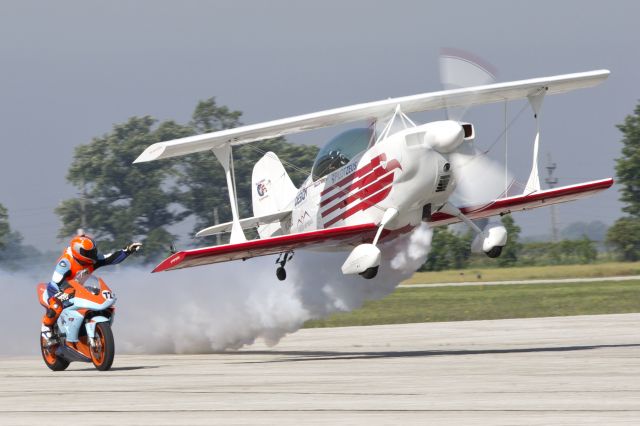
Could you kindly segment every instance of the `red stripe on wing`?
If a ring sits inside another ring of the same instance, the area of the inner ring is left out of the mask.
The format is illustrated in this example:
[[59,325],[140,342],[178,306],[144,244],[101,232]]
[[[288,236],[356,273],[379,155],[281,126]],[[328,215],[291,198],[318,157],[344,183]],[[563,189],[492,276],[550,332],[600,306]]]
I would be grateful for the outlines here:
[[[615,181],[611,178],[588,182],[551,189],[529,194],[498,199],[481,206],[462,207],[460,210],[471,219],[479,219],[507,213],[514,211],[521,211],[584,198],[606,189],[612,186]],[[433,226],[441,226],[459,222],[459,218],[440,212],[434,212],[429,223]]]

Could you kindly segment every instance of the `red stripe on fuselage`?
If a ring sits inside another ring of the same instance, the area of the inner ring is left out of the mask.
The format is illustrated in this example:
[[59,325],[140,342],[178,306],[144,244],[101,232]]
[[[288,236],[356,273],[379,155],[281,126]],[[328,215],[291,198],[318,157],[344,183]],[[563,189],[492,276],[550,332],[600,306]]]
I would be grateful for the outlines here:
[[383,189],[379,192],[373,195],[352,207],[343,212],[332,219],[325,223],[325,227],[329,227],[339,221],[347,218],[360,211],[363,211],[384,200],[389,194],[391,190],[391,183],[389,186]]
[[353,183],[348,187],[339,191],[327,199],[320,203],[321,207],[341,196],[345,196],[355,190],[360,190],[343,200],[337,202],[322,212],[322,218],[339,208],[343,208],[353,202],[366,197],[377,192],[385,186],[389,184],[394,180],[394,169],[402,169],[400,163],[395,159],[390,161],[384,166],[374,168],[372,173],[367,174],[361,179]]
[[323,196],[335,189],[341,187],[359,177],[361,177],[369,173],[375,168],[380,165],[381,161],[386,161],[386,154],[383,153],[378,156],[371,159],[370,163],[359,169],[337,182],[326,188],[321,192],[321,196]]
[[[363,179],[358,180],[355,182],[352,181],[356,179],[351,179],[352,184],[347,187],[336,192],[332,195],[325,199],[321,200],[320,207],[323,207],[336,199],[344,196],[348,194],[353,190],[361,188],[365,184],[365,180],[382,167],[379,165],[368,171],[368,173],[363,175]],[[355,178],[355,176],[349,176],[350,178],[353,177]]]
[[[343,208],[355,201],[360,200],[379,191],[386,186],[393,182],[394,175],[392,169],[391,172],[387,174],[375,181],[371,182],[366,182],[367,186],[342,200],[337,202],[327,209],[321,212],[323,218],[339,208]],[[365,179],[358,182],[363,182]]]

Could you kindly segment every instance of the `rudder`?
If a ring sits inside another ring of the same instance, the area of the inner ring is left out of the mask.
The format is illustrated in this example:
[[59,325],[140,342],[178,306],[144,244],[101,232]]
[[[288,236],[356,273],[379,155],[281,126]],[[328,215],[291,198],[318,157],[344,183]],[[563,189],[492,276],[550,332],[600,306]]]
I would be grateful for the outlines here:
[[[275,213],[284,210],[290,209],[293,201],[297,193],[297,189],[294,185],[276,154],[272,152],[267,152],[254,166],[252,174],[252,201],[253,215],[257,217]],[[281,230],[280,222],[271,224],[263,225],[258,226],[258,232],[262,238],[278,234]]]

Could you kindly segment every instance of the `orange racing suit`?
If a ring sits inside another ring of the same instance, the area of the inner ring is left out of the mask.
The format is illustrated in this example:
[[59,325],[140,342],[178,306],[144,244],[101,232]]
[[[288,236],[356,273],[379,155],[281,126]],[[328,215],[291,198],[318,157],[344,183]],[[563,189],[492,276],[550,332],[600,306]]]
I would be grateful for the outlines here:
[[56,322],[63,309],[64,302],[73,296],[73,289],[65,282],[68,280],[75,280],[82,283],[92,274],[94,270],[102,266],[116,264],[121,262],[128,257],[131,253],[125,249],[116,251],[107,255],[99,255],[96,263],[83,263],[74,258],[70,248],[68,247],[59,258],[52,278],[47,287],[48,304],[49,306],[42,320],[42,324],[52,328]]

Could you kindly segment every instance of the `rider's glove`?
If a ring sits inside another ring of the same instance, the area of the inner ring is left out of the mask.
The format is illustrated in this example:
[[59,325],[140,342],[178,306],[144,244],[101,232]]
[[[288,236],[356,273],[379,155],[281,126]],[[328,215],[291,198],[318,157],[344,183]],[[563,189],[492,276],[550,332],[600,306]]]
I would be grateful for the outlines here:
[[59,292],[52,296],[61,302],[64,302],[68,300],[70,296],[70,294],[65,292]]
[[138,242],[133,242],[126,246],[123,250],[128,254],[130,254],[136,252],[142,248],[142,244]]

